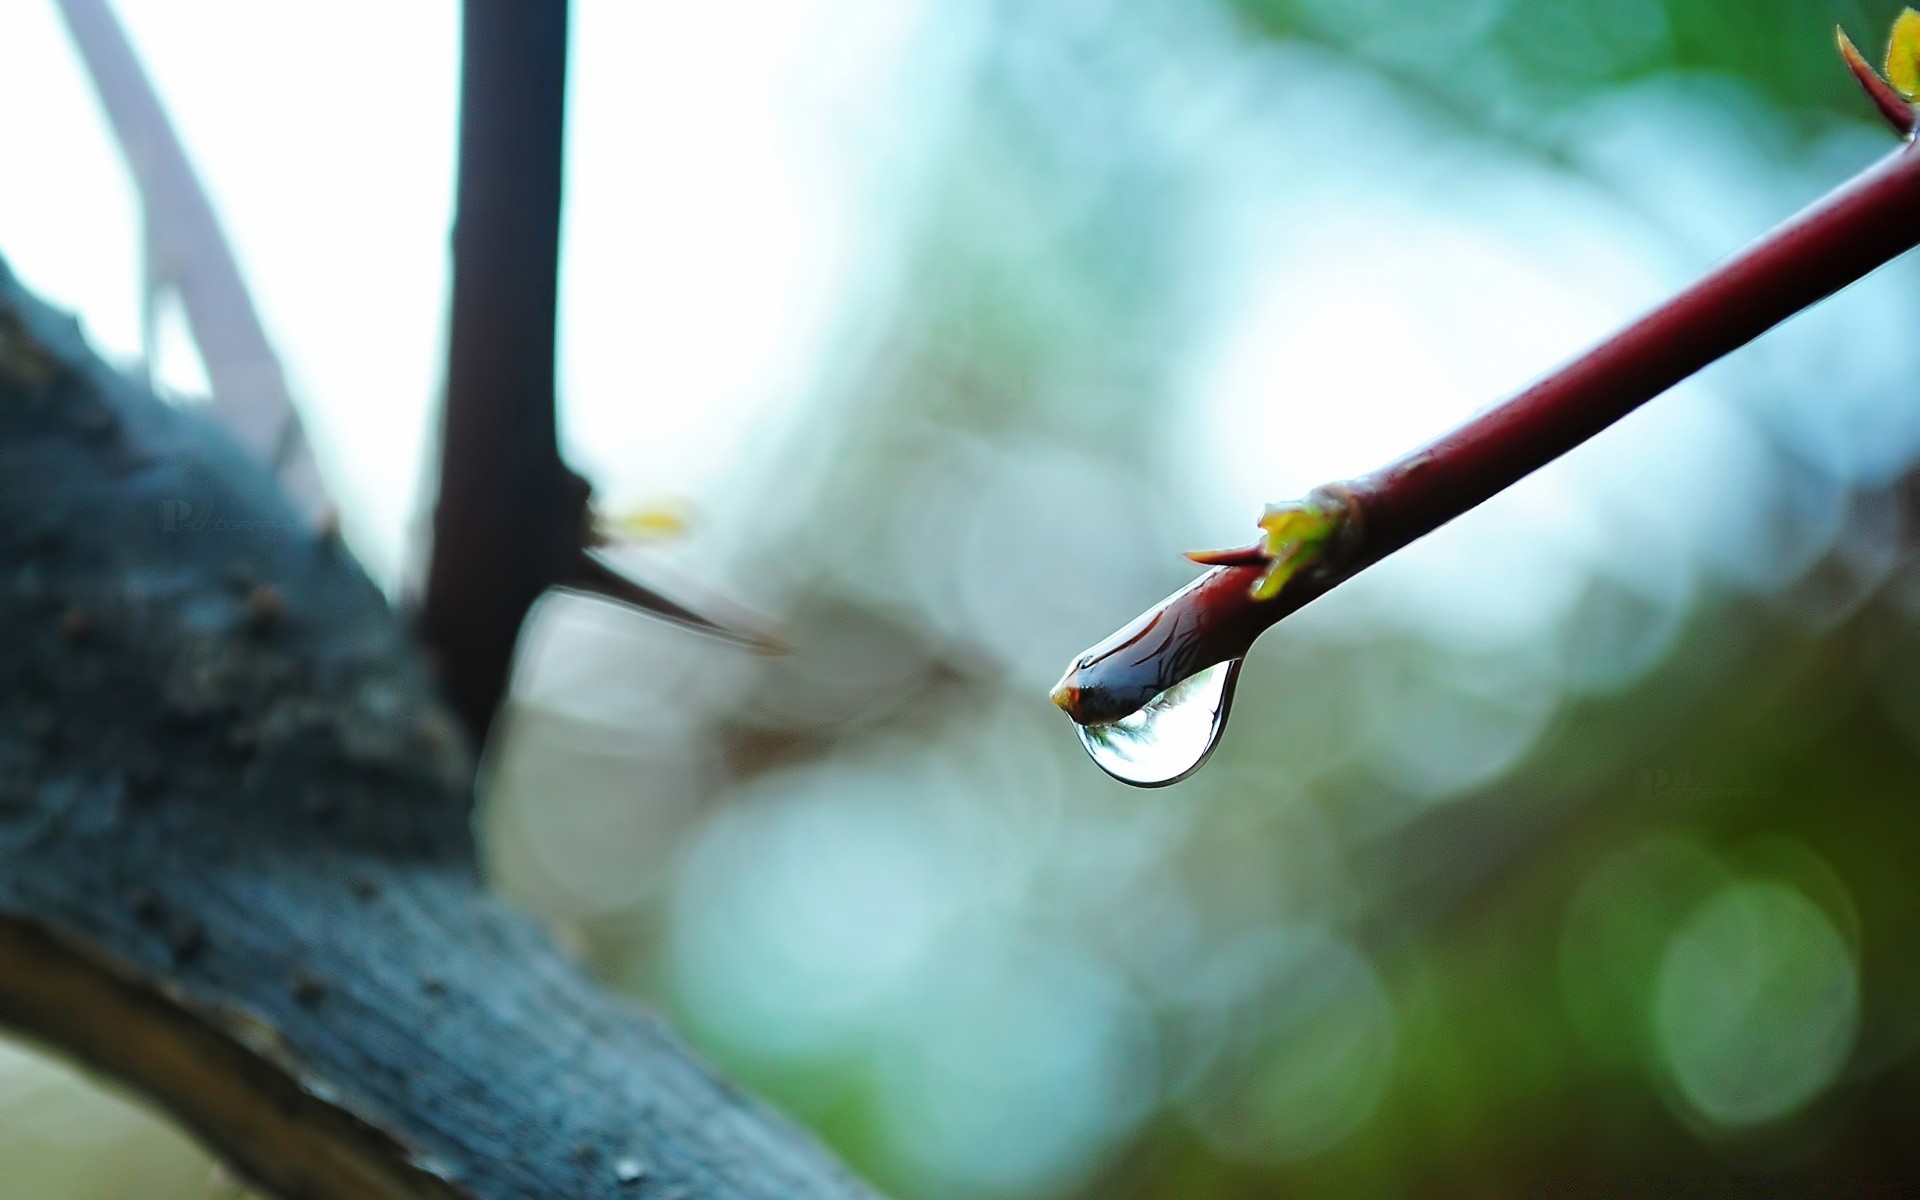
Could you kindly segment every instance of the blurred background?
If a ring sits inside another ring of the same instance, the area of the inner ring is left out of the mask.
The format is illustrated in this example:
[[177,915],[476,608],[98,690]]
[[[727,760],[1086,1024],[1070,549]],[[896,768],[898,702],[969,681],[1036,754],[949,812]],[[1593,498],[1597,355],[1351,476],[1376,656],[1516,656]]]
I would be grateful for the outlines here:
[[[574,0],[561,330],[564,437],[611,507],[684,513],[686,532],[630,551],[642,575],[774,613],[797,650],[765,660],[585,599],[550,598],[529,626],[480,830],[497,885],[553,924],[608,983],[662,1009],[718,1065],[789,1111],[901,1200],[1647,1192],[1684,1179],[1696,1192],[1905,1194],[1920,1174],[1908,1116],[1920,1100],[1920,475],[1920,261],[1896,263],[1273,630],[1250,656],[1225,746],[1201,774],[1166,792],[1132,791],[1097,772],[1044,694],[1070,656],[1191,577],[1180,550],[1249,541],[1262,504],[1377,465],[1525,382],[1893,147],[1832,51],[1836,21],[1876,57],[1898,4],[1801,0],[724,0],[695,5]],[[455,3],[115,0],[240,257],[362,561],[398,597],[417,554],[444,338],[458,53]],[[208,387],[183,321],[163,301],[144,335],[140,202],[52,0],[0,5],[0,111],[10,113],[0,249],[30,286],[75,311],[101,349],[192,404]],[[0,1045],[0,1200],[223,1195],[203,1156],[162,1123],[25,1047]]]

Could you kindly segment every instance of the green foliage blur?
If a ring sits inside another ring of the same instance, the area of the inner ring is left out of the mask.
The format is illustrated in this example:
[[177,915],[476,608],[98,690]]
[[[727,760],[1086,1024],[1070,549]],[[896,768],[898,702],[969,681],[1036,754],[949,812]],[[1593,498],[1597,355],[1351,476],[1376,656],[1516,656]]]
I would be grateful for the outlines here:
[[1805,116],[1859,116],[1848,79],[1832,71],[1832,30],[1843,25],[1865,46],[1876,46],[1902,7],[1899,3],[1807,3],[1802,0],[1763,0],[1737,5],[1708,0],[1630,0],[1612,5],[1573,0],[1504,3],[1475,0],[1366,0],[1346,5],[1317,0],[1235,0],[1228,6],[1252,37],[1315,42],[1361,59],[1377,69],[1401,73],[1466,100],[1493,105],[1520,99],[1538,116],[1540,104],[1577,103],[1594,92],[1682,72],[1702,72],[1738,80],[1782,108]]

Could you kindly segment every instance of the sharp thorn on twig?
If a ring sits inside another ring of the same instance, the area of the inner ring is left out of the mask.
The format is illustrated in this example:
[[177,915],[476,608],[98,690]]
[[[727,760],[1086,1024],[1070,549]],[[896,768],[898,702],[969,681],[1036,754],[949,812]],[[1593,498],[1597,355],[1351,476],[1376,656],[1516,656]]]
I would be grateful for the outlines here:
[[588,548],[580,550],[566,575],[555,584],[560,588],[603,598],[742,647],[769,654],[787,653],[789,646],[752,615],[735,610],[724,620],[710,617],[666,597],[633,578],[598,551]]
[[1872,67],[1841,27],[1836,26],[1836,43],[1843,60],[1856,80],[1880,113],[1901,137],[1912,138],[1920,120],[1913,103],[1908,100]]

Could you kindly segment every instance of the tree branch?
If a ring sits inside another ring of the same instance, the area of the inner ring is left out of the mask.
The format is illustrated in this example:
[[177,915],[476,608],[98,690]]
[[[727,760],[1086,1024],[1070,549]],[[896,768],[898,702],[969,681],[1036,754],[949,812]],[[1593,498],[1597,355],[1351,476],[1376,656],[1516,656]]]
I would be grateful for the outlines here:
[[173,409],[113,374],[84,347],[74,324],[29,298],[0,266],[0,1020],[145,1092],[260,1188],[291,1199],[666,1197],[853,1200],[871,1197],[807,1137],[708,1073],[660,1023],[603,993],[535,925],[486,895],[473,860],[469,761],[404,631],[334,538],[308,529],[265,473],[196,413]]
[[1277,621],[1392,553],[1466,512],[1580,444],[1687,377],[1792,316],[1920,244],[1920,149],[1903,148],[1711,271],[1700,281],[1509,399],[1454,431],[1360,479],[1319,488],[1300,504],[1271,507],[1262,522],[1269,536],[1256,548],[1194,555],[1201,562],[1221,564],[1074,660],[1053,697],[1075,722],[1098,725],[1124,718],[1170,687],[1206,667],[1243,656],[1254,639]]
[[587,483],[561,461],[556,434],[554,369],[568,19],[566,0],[468,0],[464,7],[458,188],[447,382],[432,546],[418,624],[434,658],[442,690],[477,742],[483,741],[507,686],[518,629],[535,600],[564,573],[590,527]]
[[752,615],[731,609],[718,621],[657,592],[598,555],[590,484],[566,464],[558,446],[555,384],[555,337],[562,188],[567,31],[566,0],[467,0],[464,10],[461,120],[451,335],[433,540],[419,622],[447,697],[478,745],[483,742],[507,691],[518,632],[535,599],[551,587],[571,588],[761,651],[780,645]]

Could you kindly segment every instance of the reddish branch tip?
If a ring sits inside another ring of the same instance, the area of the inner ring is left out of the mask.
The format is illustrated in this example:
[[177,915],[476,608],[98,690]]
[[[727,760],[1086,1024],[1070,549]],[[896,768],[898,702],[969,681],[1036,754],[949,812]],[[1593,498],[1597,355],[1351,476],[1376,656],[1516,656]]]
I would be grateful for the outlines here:
[[1881,114],[1900,136],[1911,138],[1920,120],[1914,105],[1899,92],[1870,65],[1841,27],[1836,26],[1835,33],[1838,50],[1851,73]]
[[[1084,725],[1118,721],[1193,673],[1243,655],[1260,632],[1353,574],[1431,532],[1567,452],[1696,371],[1920,244],[1920,147],[1901,149],[1720,265],[1698,282],[1507,400],[1452,432],[1363,478],[1319,489],[1297,504],[1270,507],[1260,523],[1267,537],[1258,548],[1202,552],[1189,556],[1213,569],[1074,660],[1051,696],[1072,720]],[[1895,60],[1894,81],[1920,92],[1920,13],[1915,13]],[[1911,131],[1914,112],[1902,99],[1904,127]]]

